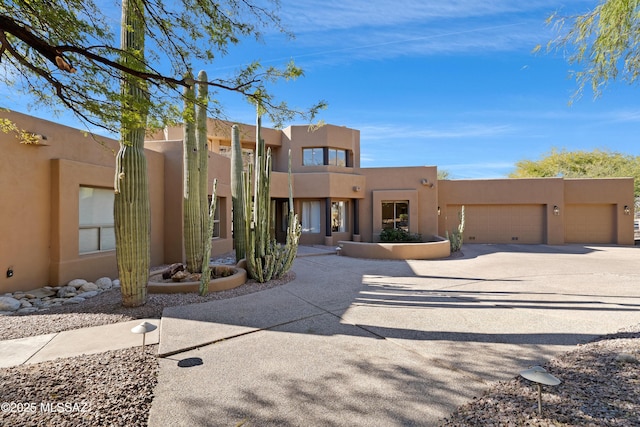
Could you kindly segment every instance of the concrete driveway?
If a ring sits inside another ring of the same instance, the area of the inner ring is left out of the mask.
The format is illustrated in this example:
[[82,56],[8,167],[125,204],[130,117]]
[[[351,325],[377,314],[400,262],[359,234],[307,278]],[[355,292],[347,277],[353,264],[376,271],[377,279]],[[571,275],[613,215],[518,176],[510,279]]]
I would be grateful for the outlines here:
[[294,265],[297,279],[281,287],[232,299],[165,309],[160,326],[160,371],[149,421],[149,426],[432,426],[460,405],[481,394],[491,382],[510,379],[529,366],[543,363],[554,355],[603,334],[640,322],[640,247],[493,245],[464,245],[462,258],[428,261],[384,261],[355,259],[330,255],[297,258]]

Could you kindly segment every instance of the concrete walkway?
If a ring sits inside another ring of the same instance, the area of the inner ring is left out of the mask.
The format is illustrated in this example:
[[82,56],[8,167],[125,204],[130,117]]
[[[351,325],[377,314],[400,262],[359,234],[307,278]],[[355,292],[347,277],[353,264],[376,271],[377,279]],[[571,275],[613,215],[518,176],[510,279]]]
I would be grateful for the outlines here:
[[[159,327],[160,319],[142,319],[131,321],[79,329],[32,337],[0,341],[0,368],[10,367],[22,364],[40,363],[62,357],[71,357],[133,347],[142,345],[142,336],[131,333],[132,328],[146,321]],[[159,340],[159,328],[145,335],[145,344],[157,344]]]
[[531,365],[541,364],[556,354],[591,339],[640,322],[639,248],[613,247],[497,245],[465,245],[463,258],[434,261],[380,261],[331,256],[298,258],[294,264],[297,280],[280,287],[228,300],[165,309],[161,323],[159,384],[156,388],[149,421],[149,426],[321,426],[325,425],[364,426],[436,425],[438,420],[483,391],[493,381],[510,379]]

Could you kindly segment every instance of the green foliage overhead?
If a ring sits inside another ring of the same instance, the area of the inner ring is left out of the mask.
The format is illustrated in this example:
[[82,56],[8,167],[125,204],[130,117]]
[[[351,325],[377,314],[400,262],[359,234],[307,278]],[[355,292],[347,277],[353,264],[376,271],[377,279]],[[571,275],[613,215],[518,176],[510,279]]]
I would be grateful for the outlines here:
[[590,86],[597,97],[609,81],[619,79],[632,83],[636,82],[640,74],[640,51],[638,47],[640,40],[640,0],[605,0],[586,13],[574,16],[562,16],[556,13],[550,16],[546,22],[554,25],[559,36],[547,44],[547,51],[557,50],[566,54],[571,64],[578,66],[578,70],[571,73],[578,83],[577,95],[581,94],[585,86]]
[[635,178],[635,196],[640,198],[640,156],[635,156],[603,150],[585,151],[571,151],[554,149],[537,160],[522,160],[516,163],[516,170],[508,176],[512,178],[545,177],[588,178],[631,177]]
[[[121,124],[134,127],[160,126],[180,120],[181,89],[194,83],[182,77],[191,64],[205,66],[226,53],[234,45],[248,38],[261,39],[263,30],[286,32],[280,20],[277,0],[257,1],[232,0],[212,1],[175,0],[141,0],[136,14],[145,15],[146,51],[143,55],[122,50],[119,43],[120,26],[111,14],[121,2],[115,0],[112,5],[101,0],[0,0],[0,60],[3,66],[0,81],[17,92],[25,93],[37,99],[38,104],[54,111],[70,110],[88,126],[96,126],[118,133]],[[311,117],[325,104],[319,103],[304,111],[298,111],[276,101],[268,87],[274,80],[294,78],[302,75],[302,70],[291,63],[281,68],[261,66],[257,61],[226,75],[218,75],[207,82],[212,89],[209,96],[210,116],[222,115],[221,107],[213,101],[216,90],[235,92],[254,101],[260,101],[272,121],[278,126],[299,113]],[[143,80],[148,93],[140,105],[124,102],[119,83],[123,76],[129,75]],[[139,112],[148,110],[148,122]]]

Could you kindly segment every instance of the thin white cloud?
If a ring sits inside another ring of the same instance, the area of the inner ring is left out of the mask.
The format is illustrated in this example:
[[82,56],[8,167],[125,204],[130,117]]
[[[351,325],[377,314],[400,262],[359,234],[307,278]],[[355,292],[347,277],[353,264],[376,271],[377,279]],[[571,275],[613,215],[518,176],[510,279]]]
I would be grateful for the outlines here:
[[361,131],[361,141],[396,141],[400,138],[404,140],[427,139],[445,139],[468,138],[488,138],[513,134],[516,130],[510,125],[494,125],[477,123],[479,124],[451,124],[437,128],[427,126],[423,127],[407,127],[401,128],[397,126],[385,125],[373,125],[355,126]]

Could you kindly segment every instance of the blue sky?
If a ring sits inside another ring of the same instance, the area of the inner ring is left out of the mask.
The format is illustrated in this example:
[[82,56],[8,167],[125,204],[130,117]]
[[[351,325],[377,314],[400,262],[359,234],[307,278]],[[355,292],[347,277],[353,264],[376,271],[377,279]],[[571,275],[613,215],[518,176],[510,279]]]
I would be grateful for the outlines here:
[[[277,96],[295,106],[306,107],[323,98],[329,105],[320,118],[329,123],[361,130],[361,167],[435,165],[449,172],[453,178],[492,178],[506,176],[518,160],[538,158],[553,147],[574,150],[607,149],[640,156],[640,145],[636,141],[640,119],[637,87],[619,83],[611,84],[597,101],[589,91],[580,100],[568,105],[577,84],[568,78],[570,67],[562,54],[531,54],[536,44],[544,44],[555,35],[544,21],[555,10],[566,16],[594,8],[598,1],[570,0],[532,0],[524,2],[509,0],[390,1],[386,0],[283,0],[281,11],[284,25],[297,36],[292,41],[279,34],[266,34],[262,43],[248,42],[231,48],[228,55],[206,69],[210,76],[224,76],[241,65],[257,59],[266,65],[282,65],[292,59],[305,70],[305,77],[294,82],[280,83],[272,88]],[[235,121],[254,122],[253,109],[237,96],[219,94],[228,117]],[[73,121],[62,118],[63,123],[74,125]],[[44,117],[43,112],[31,111],[34,115]],[[26,108],[15,106],[15,110],[27,112]]]

